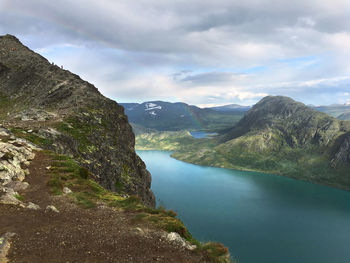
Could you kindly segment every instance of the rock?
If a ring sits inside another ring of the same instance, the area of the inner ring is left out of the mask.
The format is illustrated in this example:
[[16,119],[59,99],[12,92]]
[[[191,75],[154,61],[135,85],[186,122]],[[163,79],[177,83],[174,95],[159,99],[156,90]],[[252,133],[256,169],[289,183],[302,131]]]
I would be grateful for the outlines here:
[[28,209],[36,210],[40,210],[40,206],[31,202],[29,202],[26,207]]
[[[29,170],[25,168],[30,164],[30,160],[34,159],[35,155],[34,150],[39,148],[34,146],[30,143],[22,139],[18,139],[14,138],[14,140],[9,142],[0,142],[0,185],[7,185],[14,181],[22,181],[26,178],[24,177],[29,174]],[[21,186],[25,187],[25,183]]]
[[25,182],[17,181],[13,181],[4,186],[10,189],[11,187],[14,191],[19,192],[17,191],[22,191],[28,188],[29,187],[29,183]]
[[51,168],[51,166],[46,167],[47,170],[50,170]]
[[0,136],[10,136],[10,132],[6,129],[4,128],[0,128]]
[[12,233],[8,232],[3,236],[0,237],[0,263],[7,263],[8,261],[6,257],[10,248],[10,240],[15,234],[16,233]]
[[0,197],[0,204],[13,205],[17,205],[21,203],[21,201],[16,198],[16,195],[17,193],[11,189],[9,189],[13,191],[10,191],[6,193]]
[[171,232],[166,235],[166,239],[171,242],[186,248],[187,249],[192,250],[194,250],[198,247],[195,245],[193,245],[188,242],[177,233],[175,232]]
[[145,235],[145,231],[139,227],[136,227],[134,230],[136,234],[143,236]]
[[64,195],[65,194],[69,194],[72,193],[72,190],[67,187],[64,187],[63,190]]
[[59,213],[59,211],[56,207],[52,205],[48,205],[45,210],[47,212],[52,212]]

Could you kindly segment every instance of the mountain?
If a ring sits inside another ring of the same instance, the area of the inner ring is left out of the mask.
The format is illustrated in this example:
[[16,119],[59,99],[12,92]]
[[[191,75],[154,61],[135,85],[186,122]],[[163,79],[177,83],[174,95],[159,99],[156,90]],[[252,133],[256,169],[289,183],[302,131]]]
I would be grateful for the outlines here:
[[332,104],[334,105],[322,106],[311,106],[316,110],[326,113],[332,116],[337,118],[341,119],[344,117],[340,117],[344,114],[349,114],[350,112],[350,105],[344,104]]
[[52,145],[44,147],[52,150],[74,156],[80,163],[94,174],[99,183],[111,190],[116,190],[116,185],[123,185],[123,190],[127,193],[140,196],[145,203],[153,206],[155,202],[154,195],[150,189],[151,177],[144,164],[134,151],[134,135],[126,117],[123,108],[115,102],[105,97],[91,84],[83,80],[78,76],[53,64],[49,63],[46,59],[23,46],[19,40],[13,36],[7,35],[0,38],[0,97],[1,105],[0,116],[8,126],[25,128],[30,127],[38,135],[52,141]]
[[248,111],[251,107],[252,106],[244,106],[236,104],[228,104],[230,105],[218,106],[209,108],[217,111],[230,112],[244,112]]
[[26,47],[13,35],[0,36],[0,253],[0,262],[152,262],[156,261],[171,262],[231,262],[228,250],[221,244],[213,242],[202,244],[195,240],[173,211],[168,211],[163,208],[155,208],[155,197],[150,189],[151,177],[143,162],[134,151],[135,138],[122,106],[104,96],[91,84],[83,80],[78,76],[51,63]]
[[277,96],[269,96],[264,98],[260,101],[238,122],[236,126],[223,137],[224,142],[230,140],[251,132],[267,130],[274,130],[279,133],[282,138],[284,143],[293,148],[300,147],[311,144],[320,145],[326,145],[340,133],[350,128],[349,123],[340,121],[325,114],[321,113],[306,106],[287,97]]
[[349,112],[343,113],[336,117],[339,119],[342,120],[350,120],[350,110]]
[[231,127],[235,123],[243,116],[243,112],[239,111],[233,112],[217,111],[209,108],[201,109],[201,108],[183,103],[172,103],[160,101],[149,101],[141,104],[133,103],[120,103],[124,106],[126,115],[131,123],[150,129],[161,131],[197,130],[219,131]]
[[264,98],[250,109],[242,119],[230,130],[225,134],[217,138],[215,146],[210,146],[208,141],[196,142],[192,152],[189,145],[173,153],[173,157],[185,161],[198,164],[216,166],[237,169],[252,170],[272,173],[333,186],[344,189],[350,190],[350,122],[338,120],[324,113],[319,112],[289,98],[280,96],[269,96]]

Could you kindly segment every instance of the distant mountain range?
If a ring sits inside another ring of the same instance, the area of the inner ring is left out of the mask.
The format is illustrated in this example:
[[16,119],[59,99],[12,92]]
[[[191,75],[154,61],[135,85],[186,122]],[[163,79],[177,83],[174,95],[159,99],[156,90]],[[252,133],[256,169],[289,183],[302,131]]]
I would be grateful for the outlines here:
[[136,129],[136,134],[141,129],[152,129],[160,131],[198,130],[214,131],[218,131],[232,127],[236,123],[243,117],[245,111],[241,107],[226,109],[225,107],[209,108],[201,108],[183,103],[173,103],[161,101],[151,101],[138,104],[140,103],[121,103],[129,120]]
[[320,106],[316,106],[310,105],[313,109],[326,113],[332,116],[342,120],[350,120],[350,105],[346,104],[332,104],[334,105]]
[[251,107],[252,106],[244,106],[236,104],[228,104],[230,105],[218,106],[209,108],[217,111],[232,112],[244,112],[248,111]]

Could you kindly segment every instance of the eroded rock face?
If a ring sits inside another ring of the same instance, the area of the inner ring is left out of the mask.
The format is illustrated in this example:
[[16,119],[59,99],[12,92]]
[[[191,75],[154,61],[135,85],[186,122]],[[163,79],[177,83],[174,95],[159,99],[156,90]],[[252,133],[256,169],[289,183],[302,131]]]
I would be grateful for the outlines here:
[[151,181],[151,176],[142,160],[136,155],[134,147],[135,141],[134,134],[122,107],[115,102],[101,95],[95,87],[78,76],[51,63],[41,56],[22,45],[18,39],[12,36],[7,35],[0,37],[0,97],[4,102],[0,111],[0,115],[7,124],[15,121],[23,125],[27,125],[28,129],[35,130],[32,125],[36,125],[39,135],[49,140],[42,147],[60,153],[71,155],[83,166],[87,168],[96,176],[96,180],[106,188],[121,193],[125,193],[139,196],[147,205],[155,206],[155,197],[150,189]]

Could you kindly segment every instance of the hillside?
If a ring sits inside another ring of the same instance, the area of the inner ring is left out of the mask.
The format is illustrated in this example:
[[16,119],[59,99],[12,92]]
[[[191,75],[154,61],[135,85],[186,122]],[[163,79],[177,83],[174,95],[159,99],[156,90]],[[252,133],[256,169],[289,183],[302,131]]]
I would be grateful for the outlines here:
[[147,129],[152,129],[160,131],[198,130],[217,131],[229,128],[241,118],[244,114],[241,110],[225,112],[227,111],[217,111],[209,108],[201,109],[201,108],[183,103],[172,103],[160,101],[153,101],[149,102],[145,102],[141,104],[133,103],[120,103],[125,109],[125,113],[131,123],[141,126]]
[[230,112],[244,112],[248,111],[251,107],[252,106],[244,106],[236,104],[230,104],[226,105],[213,107],[209,108],[217,111]]
[[314,109],[318,111],[326,113],[334,117],[341,119],[340,117],[342,114],[346,114],[350,112],[350,105],[345,104],[332,104],[334,105],[320,106],[310,106]]
[[347,113],[343,113],[336,117],[339,119],[342,120],[350,120],[350,112],[345,112]]
[[263,99],[259,102],[229,131],[216,140],[214,147],[209,144],[208,140],[203,140],[202,143],[197,142],[191,151],[191,145],[184,146],[171,156],[181,160],[197,164],[248,170],[253,170],[278,174],[350,190],[350,160],[349,156],[350,150],[350,122],[341,121],[312,109],[287,97],[278,96],[274,97],[270,96]]
[[83,80],[78,76],[51,63],[26,47],[13,35],[0,36],[0,219],[0,262],[103,262],[151,262],[155,261],[172,262],[230,262],[228,250],[220,244],[214,243],[202,244],[194,239],[180,220],[176,218],[176,213],[162,208],[155,209],[155,198],[151,190],[151,176],[144,163],[137,155],[134,148],[135,138],[123,108],[115,102],[105,97],[91,84]]

